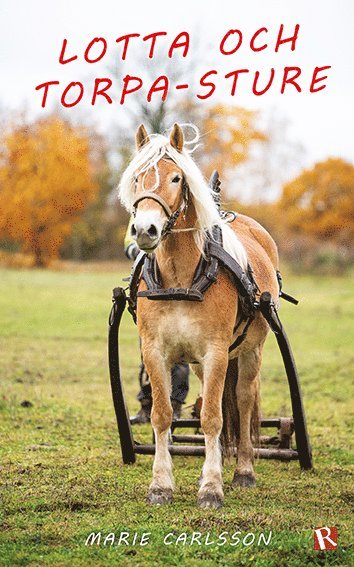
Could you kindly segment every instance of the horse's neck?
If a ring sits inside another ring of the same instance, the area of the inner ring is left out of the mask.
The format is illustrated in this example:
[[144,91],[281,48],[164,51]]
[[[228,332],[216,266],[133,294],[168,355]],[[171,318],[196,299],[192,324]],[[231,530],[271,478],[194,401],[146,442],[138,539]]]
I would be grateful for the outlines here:
[[[187,231],[185,232],[174,232],[166,237],[159,247],[156,253],[157,260],[162,279],[162,283],[165,288],[172,287],[190,287],[196,267],[200,258],[200,252],[197,247],[194,239],[195,231]],[[194,206],[191,204],[188,209],[186,219],[180,218],[175,228],[182,229],[195,227],[196,217]]]

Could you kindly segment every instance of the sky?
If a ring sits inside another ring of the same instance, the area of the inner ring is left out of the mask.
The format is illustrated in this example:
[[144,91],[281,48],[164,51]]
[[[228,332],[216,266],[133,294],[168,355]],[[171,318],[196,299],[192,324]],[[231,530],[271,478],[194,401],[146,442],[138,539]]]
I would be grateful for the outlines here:
[[[85,120],[95,123],[103,133],[110,134],[114,129],[126,127],[125,117],[127,109],[119,104],[119,87],[123,72],[134,74],[134,57],[139,56],[149,65],[146,45],[140,38],[131,44],[124,65],[120,60],[121,49],[115,42],[117,37],[134,32],[143,36],[156,31],[167,31],[167,46],[180,31],[189,31],[191,38],[190,52],[184,61],[176,52],[176,63],[185,65],[197,80],[209,69],[218,69],[217,90],[208,101],[200,101],[207,111],[210,102],[221,102],[243,106],[263,112],[271,111],[289,122],[290,135],[294,142],[300,141],[306,152],[306,165],[331,156],[337,156],[353,161],[354,102],[354,75],[353,71],[354,35],[352,31],[354,22],[354,2],[350,0],[282,0],[215,1],[185,0],[167,2],[159,0],[124,2],[117,0],[86,1],[0,0],[0,108],[3,113],[25,108],[30,117],[45,116],[57,104],[63,90],[70,81],[82,81],[85,87],[84,97],[77,106],[67,111],[72,114],[78,110]],[[251,94],[251,78],[241,76],[236,97],[230,97],[230,82],[222,78],[224,74],[236,69],[248,68],[253,72],[259,70],[265,84],[272,66],[275,70],[274,84],[265,95],[257,97]],[[93,108],[89,101],[94,78],[108,76],[107,69],[108,62],[117,62],[117,72],[113,71],[108,75],[114,80],[116,99],[111,106],[102,100]],[[108,43],[107,55],[100,61],[89,66],[84,60],[83,53],[93,37],[105,37]],[[222,56],[218,48],[221,39],[229,29],[240,29],[243,35],[242,45],[234,55]],[[283,68],[288,65],[301,67],[301,93],[289,87],[283,96],[279,93]],[[290,45],[282,45],[277,54],[273,49],[281,22],[290,34],[298,22],[300,28],[295,51],[290,51]],[[311,76],[315,66],[332,66],[327,72],[326,88],[318,93],[308,93]],[[267,28],[268,48],[256,54],[249,49],[249,41],[255,31],[263,26]],[[59,80],[61,85],[48,93],[48,108],[41,109],[41,96],[34,86],[49,80]],[[60,65],[58,59],[64,37],[68,39],[68,53],[78,55],[78,59],[68,65]],[[156,43],[163,56],[165,47]],[[195,66],[192,59],[198,51]]]

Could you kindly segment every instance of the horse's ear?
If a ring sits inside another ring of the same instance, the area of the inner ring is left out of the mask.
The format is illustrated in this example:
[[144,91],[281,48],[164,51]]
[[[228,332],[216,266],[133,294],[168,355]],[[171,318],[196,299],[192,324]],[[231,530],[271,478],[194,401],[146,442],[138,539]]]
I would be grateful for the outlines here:
[[179,124],[175,123],[172,129],[170,136],[170,142],[171,146],[175,148],[178,152],[182,152],[183,148],[184,140],[183,130]]
[[142,123],[138,128],[136,134],[136,146],[137,150],[141,149],[144,145],[150,141],[149,136],[144,125]]

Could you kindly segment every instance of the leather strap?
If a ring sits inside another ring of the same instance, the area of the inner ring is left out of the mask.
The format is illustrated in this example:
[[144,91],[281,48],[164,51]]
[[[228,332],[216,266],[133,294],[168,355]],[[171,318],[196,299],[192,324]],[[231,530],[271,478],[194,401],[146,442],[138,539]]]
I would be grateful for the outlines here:
[[128,311],[132,316],[135,323],[136,323],[136,317],[137,295],[138,288],[141,278],[141,271],[147,256],[143,251],[140,251],[133,265],[131,272],[129,286],[129,297],[127,298],[128,304]]
[[203,293],[192,287],[190,288],[175,288],[157,289],[149,290],[138,292],[138,297],[148,297],[148,299],[163,300],[176,300],[199,301],[199,302],[203,301]]
[[210,241],[209,244],[209,251],[210,255],[218,259],[223,266],[234,276],[234,283],[239,293],[244,297],[253,298],[255,293],[255,282],[247,274],[233,257],[225,251],[225,249],[216,242]]
[[238,336],[236,338],[231,345],[228,350],[229,354],[230,353],[238,347],[245,339],[246,338],[249,327],[254,319],[254,316],[250,316],[247,320],[246,318],[246,324],[242,333]]
[[279,270],[277,270],[276,273],[277,278],[279,286],[279,297],[295,305],[296,305],[300,302],[297,299],[290,295],[286,293],[282,290],[282,282],[283,282],[281,274]]

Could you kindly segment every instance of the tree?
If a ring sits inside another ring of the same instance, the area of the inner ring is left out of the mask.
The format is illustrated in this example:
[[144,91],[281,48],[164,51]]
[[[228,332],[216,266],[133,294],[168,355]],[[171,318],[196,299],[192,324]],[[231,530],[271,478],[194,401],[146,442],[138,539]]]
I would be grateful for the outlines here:
[[354,183],[354,166],[350,163],[338,158],[330,158],[325,161],[317,163],[312,169],[306,170],[299,176],[291,182],[285,185],[278,205],[284,215],[285,221],[292,230],[315,236],[324,240],[331,240],[348,247],[352,241],[354,230],[354,223],[352,213],[352,198]]
[[94,162],[91,158],[89,138],[84,130],[73,126],[56,116],[52,116],[44,120],[39,120],[31,124],[18,126],[3,136],[0,152],[0,236],[18,242],[24,252],[33,253],[37,267],[47,265],[50,260],[57,257],[65,238],[71,231],[72,226],[89,202],[93,201],[98,190],[98,184],[93,180]]
[[[94,181],[99,185],[99,190],[94,201],[88,204],[78,220],[74,224],[70,234],[66,239],[59,255],[63,258],[68,258],[78,261],[94,259],[103,259],[116,258],[120,248],[117,224],[117,211],[119,204],[115,201],[109,202],[110,195],[114,195],[113,189],[118,185],[118,177],[110,162],[110,150],[106,138],[94,131],[90,131],[90,138],[91,159],[94,165]],[[125,224],[128,224],[127,215],[125,211]]]
[[[226,182],[230,181],[236,167],[248,160],[252,146],[261,144],[267,140],[266,134],[257,127],[257,112],[240,107],[220,104],[208,106],[207,112],[199,107],[200,116],[196,115],[196,122],[203,136],[203,143],[199,153],[199,160],[204,173],[208,178],[214,169],[217,169],[222,180]],[[190,108],[189,115],[193,115]]]
[[[167,106],[165,102],[157,107],[149,107],[143,104],[135,106],[135,112],[131,115],[132,121],[129,131],[136,131],[136,125],[142,122],[146,125],[149,133],[154,132],[163,133],[167,124],[171,127],[174,122],[183,123],[185,127],[186,140],[194,137],[194,131],[189,132],[187,125],[191,124],[197,127],[201,135],[200,143],[193,155],[207,178],[209,178],[214,169],[217,169],[223,182],[223,187],[227,188],[227,181],[231,180],[236,168],[247,161],[253,148],[264,144],[268,139],[266,133],[257,126],[258,113],[241,107],[220,104],[208,105],[207,108],[188,97],[184,98],[173,105]],[[119,146],[119,152],[126,152],[128,142],[125,138]]]
[[[173,93],[173,88],[165,101],[157,99],[149,103],[142,97],[131,97],[124,106],[125,111],[124,120],[127,128],[117,128],[116,145],[119,153],[126,152],[126,148],[132,145],[136,129],[140,123],[144,123],[149,133],[165,133],[167,129],[171,128],[174,122],[193,124],[198,127],[202,137],[200,147],[194,154],[206,177],[210,176],[213,170],[217,169],[225,182],[232,174],[237,166],[247,160],[253,147],[263,143],[267,140],[267,135],[258,127],[258,113],[254,111],[235,106],[218,103],[214,104],[199,101],[184,93]],[[172,85],[187,81],[190,87],[198,85],[195,76],[195,69],[205,62],[205,53],[198,44],[194,49],[194,57],[189,62],[185,61],[166,59],[161,53],[154,56],[153,63],[147,64],[145,57],[138,56],[132,60],[138,75],[143,75],[149,85],[160,75],[167,75]],[[116,64],[108,66],[110,70],[116,69]]]
[[237,197],[245,204],[253,205],[258,204],[271,203],[278,199],[283,185],[302,169],[305,150],[301,143],[293,139],[289,131],[291,123],[274,108],[263,111],[257,122],[259,128],[266,133],[266,139],[261,143],[251,145],[247,160],[241,163],[233,173],[232,182],[232,195]]

